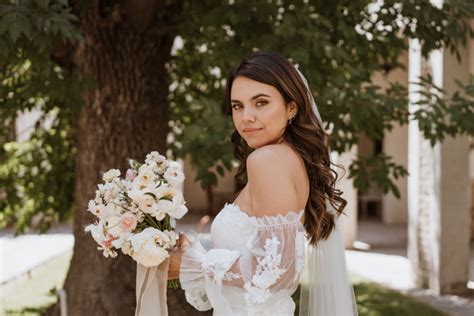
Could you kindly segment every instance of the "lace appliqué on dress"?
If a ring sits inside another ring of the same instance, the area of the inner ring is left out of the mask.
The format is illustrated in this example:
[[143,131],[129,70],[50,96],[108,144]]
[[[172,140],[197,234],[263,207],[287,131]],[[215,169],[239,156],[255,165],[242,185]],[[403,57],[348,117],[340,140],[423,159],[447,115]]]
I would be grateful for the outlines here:
[[222,280],[227,281],[231,281],[237,279],[242,278],[241,274],[229,271],[225,273],[222,279]]
[[304,232],[299,232],[296,234],[295,241],[295,261],[296,269],[295,282],[299,279],[301,271],[302,271],[304,264],[305,239],[306,239]]
[[280,245],[280,241],[274,236],[270,239],[266,239],[264,249],[263,256],[256,256],[257,264],[254,276],[252,278],[251,282],[245,282],[244,287],[247,292],[245,295],[246,300],[253,303],[262,303],[271,296],[270,290],[268,288],[276,282],[283,274],[287,269],[280,269],[281,259],[281,254],[278,253],[278,245]]
[[241,254],[237,251],[235,251],[224,249],[211,249],[207,254],[202,265],[204,271],[208,277],[216,283],[220,283],[223,279],[225,275]]

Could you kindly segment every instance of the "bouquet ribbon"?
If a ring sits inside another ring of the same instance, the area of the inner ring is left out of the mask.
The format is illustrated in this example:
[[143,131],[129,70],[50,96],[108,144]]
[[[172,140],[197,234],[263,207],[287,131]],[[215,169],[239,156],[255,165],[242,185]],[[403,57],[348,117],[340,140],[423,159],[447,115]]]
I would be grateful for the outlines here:
[[136,301],[137,303],[135,312],[135,316],[142,316],[153,315],[168,316],[167,300],[167,288],[168,272],[170,259],[168,258],[158,266],[151,267],[147,267],[141,264],[137,263],[136,288]]

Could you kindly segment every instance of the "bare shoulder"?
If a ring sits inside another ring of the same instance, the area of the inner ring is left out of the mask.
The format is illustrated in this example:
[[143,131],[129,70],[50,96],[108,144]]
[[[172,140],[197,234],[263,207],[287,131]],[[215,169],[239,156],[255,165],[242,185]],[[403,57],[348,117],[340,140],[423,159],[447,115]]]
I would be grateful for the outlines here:
[[298,156],[294,150],[287,145],[283,144],[276,144],[261,147],[252,152],[246,160],[249,190],[252,206],[252,213],[257,216],[266,215],[285,214],[289,211],[294,211],[298,209],[298,203],[296,191],[294,174],[299,166]]
[[276,170],[287,175],[291,175],[300,165],[300,159],[296,151],[286,144],[273,144],[261,147],[253,151],[249,156],[246,163],[247,170],[252,169],[252,171],[256,171],[260,169],[267,169]]

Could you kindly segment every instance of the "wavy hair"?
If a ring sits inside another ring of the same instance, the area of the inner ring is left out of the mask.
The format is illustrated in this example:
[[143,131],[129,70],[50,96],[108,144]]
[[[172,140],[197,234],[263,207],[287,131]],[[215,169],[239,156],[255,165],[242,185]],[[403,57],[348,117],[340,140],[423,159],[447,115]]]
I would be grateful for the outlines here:
[[[327,239],[331,232],[335,227],[335,218],[327,209],[326,198],[336,211],[339,217],[348,202],[341,196],[343,192],[334,187],[339,174],[330,166],[334,166],[345,169],[341,166],[334,164],[330,161],[329,136],[319,124],[311,108],[311,101],[308,95],[309,91],[296,69],[290,61],[275,52],[269,52],[259,51],[244,59],[232,68],[228,75],[222,105],[222,110],[225,116],[232,116],[232,110],[230,101],[232,85],[236,77],[241,76],[275,87],[282,95],[287,105],[293,100],[297,105],[297,112],[291,124],[287,125],[283,136],[285,141],[297,151],[304,161],[310,184],[310,193],[304,210],[304,227],[311,244],[316,245],[319,240]],[[253,150],[235,129],[230,137],[234,147],[234,157],[239,160],[240,164],[235,178],[240,191],[247,183],[246,159]]]

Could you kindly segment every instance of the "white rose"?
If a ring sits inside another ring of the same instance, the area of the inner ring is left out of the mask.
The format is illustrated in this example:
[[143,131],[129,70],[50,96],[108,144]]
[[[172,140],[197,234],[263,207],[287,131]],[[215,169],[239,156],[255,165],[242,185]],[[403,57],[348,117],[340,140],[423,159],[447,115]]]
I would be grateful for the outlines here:
[[157,229],[152,227],[148,227],[141,232],[130,237],[129,240],[133,249],[132,258],[142,265],[149,267],[158,265],[162,262],[168,257],[168,252],[164,248],[159,246],[156,242],[163,243],[168,238],[170,237],[165,234]]
[[112,181],[116,178],[120,176],[120,170],[116,169],[111,169],[109,170],[103,174],[103,180],[107,182],[111,182]]
[[169,256],[167,251],[158,246],[150,241],[145,244],[141,249],[137,251],[133,250],[132,258],[139,263],[147,267],[158,266]]

